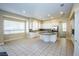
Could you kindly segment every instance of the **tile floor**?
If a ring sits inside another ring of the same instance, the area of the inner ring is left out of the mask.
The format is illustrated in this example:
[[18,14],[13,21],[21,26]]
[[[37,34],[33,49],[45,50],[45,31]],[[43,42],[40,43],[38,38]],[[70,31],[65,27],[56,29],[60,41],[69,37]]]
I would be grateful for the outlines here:
[[37,38],[26,39],[22,39],[11,41],[4,44],[6,45],[0,46],[0,51],[6,51],[7,52],[9,56],[68,56],[66,55],[71,56],[73,55],[74,48],[72,42],[69,40],[65,40],[67,39],[61,38],[62,39],[58,40],[54,43],[50,42],[51,43],[47,43],[39,39],[39,37],[35,37]]

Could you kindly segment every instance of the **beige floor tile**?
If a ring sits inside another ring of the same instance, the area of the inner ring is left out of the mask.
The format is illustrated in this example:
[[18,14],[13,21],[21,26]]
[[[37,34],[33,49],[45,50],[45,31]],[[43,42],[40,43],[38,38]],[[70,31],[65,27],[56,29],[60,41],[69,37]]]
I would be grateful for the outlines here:
[[0,51],[4,50],[5,51],[7,52],[9,56],[64,56],[67,55],[65,56],[69,55],[67,56],[73,55],[74,48],[72,42],[71,41],[64,38],[60,38],[62,39],[56,41],[56,43],[46,43],[39,39],[39,37],[34,37],[36,38],[28,39],[21,39],[8,42],[6,42],[4,46],[0,46]]

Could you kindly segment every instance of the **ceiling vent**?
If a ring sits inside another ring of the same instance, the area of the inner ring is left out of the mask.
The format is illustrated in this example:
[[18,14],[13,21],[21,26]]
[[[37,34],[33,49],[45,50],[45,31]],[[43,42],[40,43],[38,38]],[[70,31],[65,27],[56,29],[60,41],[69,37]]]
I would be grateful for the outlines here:
[[60,4],[61,7],[65,6],[64,5],[64,3]]

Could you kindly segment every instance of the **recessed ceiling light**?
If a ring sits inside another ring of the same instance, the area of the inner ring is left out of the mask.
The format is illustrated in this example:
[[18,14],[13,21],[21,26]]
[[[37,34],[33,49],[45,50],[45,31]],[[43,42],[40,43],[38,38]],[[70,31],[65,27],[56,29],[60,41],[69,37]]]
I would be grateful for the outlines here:
[[64,5],[64,3],[60,4],[61,7],[65,6]]
[[24,10],[21,12],[25,14],[27,12]]
[[62,11],[59,13],[62,15],[65,13]]
[[50,15],[51,14],[48,14],[48,18]]

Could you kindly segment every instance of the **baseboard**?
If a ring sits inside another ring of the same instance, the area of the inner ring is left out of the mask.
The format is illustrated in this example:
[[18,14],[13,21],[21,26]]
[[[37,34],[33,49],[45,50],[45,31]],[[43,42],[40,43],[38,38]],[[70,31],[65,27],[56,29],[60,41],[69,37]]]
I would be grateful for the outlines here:
[[4,40],[4,42],[12,41],[13,40],[24,39],[24,37],[20,38],[16,38],[12,39]]

